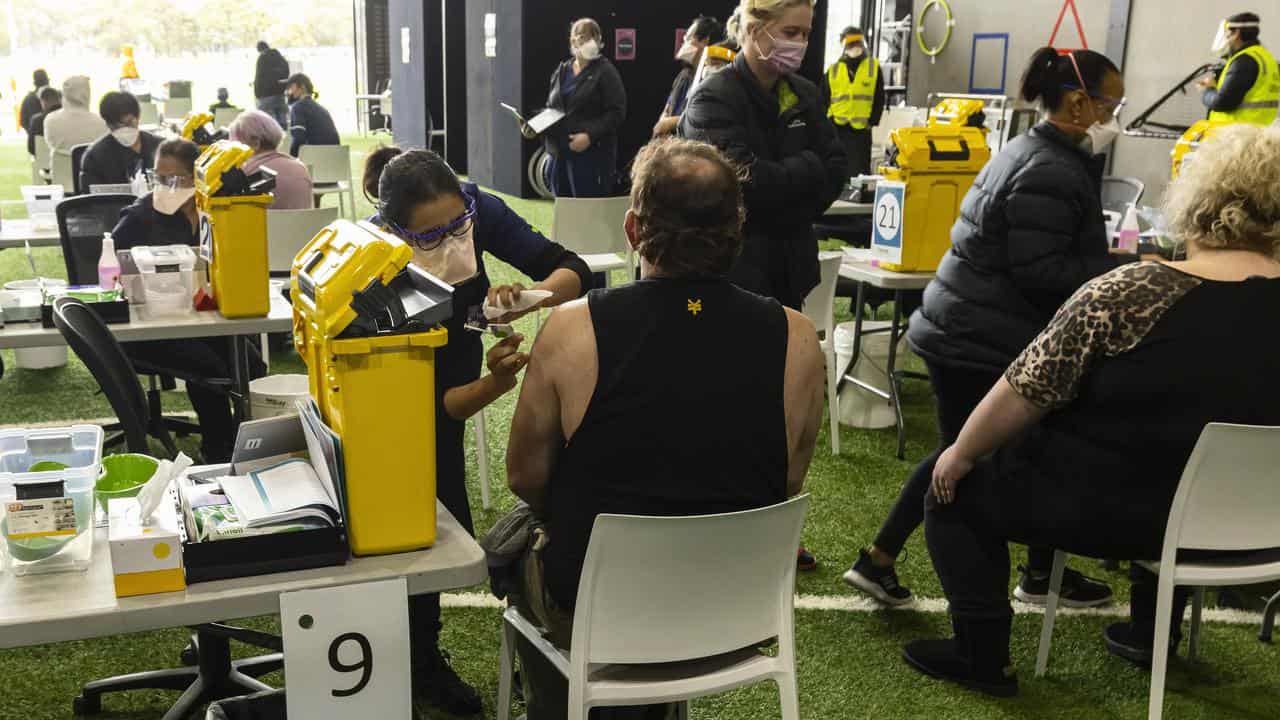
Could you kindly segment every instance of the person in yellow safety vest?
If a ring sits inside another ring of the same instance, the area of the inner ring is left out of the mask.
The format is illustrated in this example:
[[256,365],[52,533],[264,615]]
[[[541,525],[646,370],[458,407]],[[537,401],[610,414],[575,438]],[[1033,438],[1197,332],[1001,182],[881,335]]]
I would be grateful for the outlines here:
[[871,172],[871,128],[879,124],[885,105],[884,83],[879,63],[876,59],[869,57],[864,34],[859,27],[849,26],[839,34],[843,51],[841,57],[829,69],[821,86],[824,102],[828,107],[828,115],[835,127],[837,135],[848,157],[848,171],[851,177]]
[[1202,101],[1209,110],[1209,120],[1217,122],[1268,125],[1275,121],[1280,100],[1280,69],[1274,56],[1259,43],[1260,21],[1258,14],[1242,13],[1230,17],[1221,24],[1213,51],[1229,59],[1218,77],[1206,76],[1199,83],[1204,90]]

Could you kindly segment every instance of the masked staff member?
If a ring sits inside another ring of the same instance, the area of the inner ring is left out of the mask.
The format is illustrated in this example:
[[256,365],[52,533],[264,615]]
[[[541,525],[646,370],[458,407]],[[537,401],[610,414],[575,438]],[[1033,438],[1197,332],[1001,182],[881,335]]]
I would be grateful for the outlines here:
[[626,116],[626,92],[619,73],[610,61],[602,56],[603,34],[599,24],[589,17],[575,20],[570,29],[570,48],[573,56],[561,62],[551,76],[547,107],[565,112],[565,117],[543,134],[547,152],[552,158],[552,191],[558,197],[607,197],[613,193],[617,168],[617,134]]
[[727,41],[709,46],[705,50],[695,73],[689,89],[690,98],[695,90],[703,81],[730,66],[736,57],[738,52],[732,41]]
[[717,19],[700,14],[693,22],[685,34],[683,42],[675,57],[682,66],[674,81],[668,99],[661,116],[653,130],[653,138],[674,134],[693,84],[696,68],[705,50],[711,43],[720,42],[724,37],[724,28]]
[[1259,41],[1260,17],[1253,13],[1241,13],[1224,20],[1219,29],[1213,47],[1215,53],[1228,59],[1226,66],[1217,77],[1205,76],[1199,83],[1204,90],[1202,101],[1210,112],[1209,117],[1211,121],[1269,125],[1277,119],[1277,108],[1280,103],[1280,69],[1275,58]]
[[835,127],[837,136],[845,150],[848,159],[850,177],[870,173],[872,139],[871,128],[878,125],[885,106],[884,84],[878,60],[869,57],[863,31],[851,25],[841,32],[840,39],[843,49],[842,55],[829,69],[821,88],[828,115]]
[[[378,210],[372,220],[413,247],[415,264],[454,287],[454,317],[445,323],[450,342],[435,354],[437,477],[437,496],[468,532],[474,532],[465,486],[464,431],[464,418],[514,387],[514,374],[524,359],[514,354],[505,355],[501,372],[490,355],[492,375],[480,379],[483,351],[480,335],[463,329],[470,311],[485,302],[511,308],[525,288],[518,284],[491,287],[483,259],[486,252],[538,281],[532,288],[554,293],[541,306],[554,306],[578,297],[590,286],[590,270],[578,256],[545,238],[497,197],[461,181],[445,161],[434,152],[383,147],[373,152],[366,161],[362,188]],[[411,668],[415,698],[456,715],[475,715],[483,709],[477,692],[457,675],[439,646],[440,616],[439,595],[418,595],[410,599]],[[501,318],[505,323],[535,309]]]

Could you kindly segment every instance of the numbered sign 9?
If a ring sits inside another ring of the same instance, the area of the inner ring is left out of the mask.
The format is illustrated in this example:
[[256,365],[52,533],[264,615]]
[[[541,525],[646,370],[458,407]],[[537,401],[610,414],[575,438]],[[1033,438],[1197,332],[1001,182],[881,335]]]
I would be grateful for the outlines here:
[[877,184],[873,210],[872,254],[876,259],[893,264],[902,263],[903,219],[905,207],[905,184],[900,182],[882,181]]
[[284,644],[288,716],[305,718],[376,717],[380,720],[408,720],[411,716],[410,660],[408,638],[407,585],[402,579],[280,594],[280,605]]

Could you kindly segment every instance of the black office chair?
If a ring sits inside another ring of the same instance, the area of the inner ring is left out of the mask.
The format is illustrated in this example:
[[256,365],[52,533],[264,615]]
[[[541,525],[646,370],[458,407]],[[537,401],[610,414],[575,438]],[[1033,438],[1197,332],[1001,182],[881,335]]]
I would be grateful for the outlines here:
[[[171,713],[173,717],[184,717],[197,707],[218,699],[273,689],[255,679],[283,667],[281,638],[252,630],[212,623],[192,627],[191,643],[181,656],[190,667],[131,674],[87,683],[72,708],[77,715],[94,714],[101,711],[101,695],[108,692],[149,688],[185,691],[198,685],[197,692],[184,694]],[[161,440],[172,455],[177,453],[163,425],[150,422],[147,405],[133,365],[102,319],[82,301],[67,296],[54,301],[53,318],[56,327],[102,388],[120,422],[121,435],[129,452],[150,454],[148,434],[161,433]],[[271,650],[274,654],[232,662],[228,645],[232,639]]]
[[[119,422],[106,426],[105,430],[115,433],[103,443],[111,447],[123,441],[129,452],[150,453],[147,436],[156,437],[171,457],[177,456],[177,448],[169,431],[168,421],[152,409],[137,378],[138,374],[176,373],[172,370],[154,367],[142,362],[132,361],[101,318],[83,302],[64,296],[55,301],[52,313],[55,325],[77,357],[85,364],[107,398]],[[231,380],[203,378],[184,373],[175,374],[184,381],[228,393],[231,385]],[[189,423],[196,433],[200,426]]]
[[[111,231],[117,223],[123,209],[133,204],[136,199],[133,195],[109,193],[81,195],[63,199],[55,209],[69,285],[91,285],[97,283],[97,265],[101,255],[103,234]],[[146,395],[150,417],[159,437],[159,426],[163,425],[167,431],[182,437],[199,432],[199,425],[184,418],[163,416],[161,391],[175,389],[174,378],[183,376],[180,372],[144,363],[134,363],[149,379]],[[170,448],[171,439],[165,445],[171,453],[176,452]],[[117,246],[118,251],[129,248]]]
[[89,148],[91,144],[87,143],[73,146],[70,151],[72,176],[73,182],[73,190],[76,195],[88,192],[89,188],[82,183],[82,160],[85,153]]

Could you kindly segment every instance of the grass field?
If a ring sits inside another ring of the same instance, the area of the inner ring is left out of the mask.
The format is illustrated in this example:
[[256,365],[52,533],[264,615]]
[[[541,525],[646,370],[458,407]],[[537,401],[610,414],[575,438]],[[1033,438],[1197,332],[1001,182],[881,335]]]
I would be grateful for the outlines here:
[[[873,718],[984,719],[1119,719],[1145,716],[1147,674],[1105,653],[1099,633],[1112,618],[1076,615],[1063,617],[1057,627],[1050,678],[1032,678],[1040,615],[1018,615],[1011,645],[1022,683],[1022,696],[1008,701],[990,700],[925,679],[905,666],[898,655],[904,641],[946,632],[946,615],[918,610],[865,612],[839,578],[859,547],[870,540],[913,463],[929,451],[934,441],[931,398],[925,383],[907,383],[903,399],[907,422],[907,461],[895,459],[893,431],[841,430],[842,455],[832,458],[825,423],[805,489],[814,494],[803,542],[821,558],[820,570],[799,577],[797,591],[815,606],[827,599],[833,609],[800,610],[796,614],[802,717],[815,719]],[[176,664],[185,634],[171,630],[0,652],[0,720],[41,720],[70,717],[70,700],[81,682],[112,674]],[[1280,686],[1276,670],[1280,651],[1256,641],[1256,624],[1208,624],[1200,662],[1173,664],[1164,716],[1173,719],[1256,719],[1280,717]],[[11,352],[2,353],[8,369],[0,384],[0,425],[110,416],[110,410],[91,377],[74,358],[64,369],[36,372],[15,370]],[[497,682],[498,613],[491,609],[450,607],[445,610],[445,641],[461,673],[482,691],[491,718]],[[516,395],[512,393],[487,410],[495,507],[482,512],[475,480],[475,447],[468,446],[472,503],[481,532],[510,508],[514,498],[504,489],[506,434]],[[774,688],[763,686],[694,702],[694,717],[753,720],[779,717]],[[158,718],[174,695],[160,692],[139,692],[106,698],[108,718]],[[919,532],[900,568],[902,578],[920,597],[942,597]],[[0,144],[0,199],[13,198],[29,173],[21,145]],[[506,198],[535,228],[550,229],[550,203]],[[25,259],[18,251],[0,252],[0,282],[29,275]],[[52,276],[64,275],[58,250],[36,251],[40,271]],[[305,372],[292,354],[272,356],[272,372]],[[495,281],[516,280],[516,271],[489,258],[488,269]],[[357,167],[370,141],[349,137]],[[1123,603],[1128,590],[1121,573],[1107,574]],[[1092,574],[1106,575],[1094,561],[1077,559],[1074,565]],[[184,396],[170,394],[166,408],[186,408]],[[255,618],[249,623],[271,629],[274,618]],[[520,321],[527,336],[534,334],[532,318]],[[838,319],[849,319],[847,303],[842,301]]]

